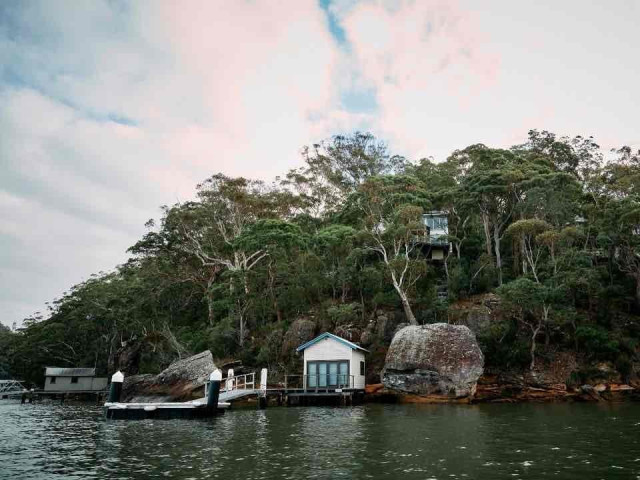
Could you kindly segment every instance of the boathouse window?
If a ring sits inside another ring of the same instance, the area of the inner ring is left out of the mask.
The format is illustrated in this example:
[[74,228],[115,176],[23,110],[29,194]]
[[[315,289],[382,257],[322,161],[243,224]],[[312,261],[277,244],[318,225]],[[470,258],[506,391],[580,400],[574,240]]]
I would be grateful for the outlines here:
[[74,376],[72,377],[71,378],[71,383],[73,384],[77,384],[78,382],[78,377]]
[[349,361],[311,361],[307,363],[307,383],[308,387],[316,388],[319,387],[325,388],[350,387],[349,368]]
[[56,378],[57,377],[53,376],[51,377],[50,378],[50,384],[55,384],[56,382]]
[[364,361],[360,361],[360,374],[361,376],[365,375],[365,363]]

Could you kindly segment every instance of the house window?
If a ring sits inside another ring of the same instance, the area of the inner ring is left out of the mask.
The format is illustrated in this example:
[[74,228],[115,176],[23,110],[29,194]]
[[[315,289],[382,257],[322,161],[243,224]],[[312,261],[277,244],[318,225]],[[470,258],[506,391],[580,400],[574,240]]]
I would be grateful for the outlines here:
[[77,384],[78,382],[78,377],[71,377],[71,383],[73,384]]
[[360,375],[363,376],[365,375],[365,363],[364,361],[360,361]]
[[56,378],[57,377],[53,376],[51,377],[50,378],[50,384],[55,384],[56,382]]

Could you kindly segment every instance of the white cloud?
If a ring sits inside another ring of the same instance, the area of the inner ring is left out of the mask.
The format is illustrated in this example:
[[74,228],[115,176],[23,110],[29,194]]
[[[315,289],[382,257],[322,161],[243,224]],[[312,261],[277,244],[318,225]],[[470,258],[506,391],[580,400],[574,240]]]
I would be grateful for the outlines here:
[[506,147],[524,140],[530,128],[546,129],[568,135],[595,135],[607,148],[637,141],[635,117],[640,106],[636,92],[640,71],[631,59],[635,57],[640,35],[634,25],[640,20],[640,8],[636,2],[620,2],[612,4],[588,3],[576,1],[556,2],[549,0],[527,3],[499,0],[478,3],[468,0],[361,1],[343,0],[334,5],[333,12],[339,18],[349,44],[353,77],[374,91],[379,110],[370,118],[372,130],[389,141],[394,149],[412,158],[430,155],[441,161],[454,149],[478,142]]
[[464,118],[465,112],[473,107],[475,97],[494,82],[499,63],[498,56],[483,48],[485,37],[469,14],[461,9],[456,2],[440,0],[348,3],[336,7],[335,12],[339,16],[351,49],[351,56],[359,81],[374,90],[379,109],[371,125],[382,136],[389,139],[394,147],[413,158],[444,152],[435,140],[445,135],[447,148],[451,148],[453,137],[462,125],[451,124],[451,117]]
[[[266,1],[150,0],[124,1],[27,0],[2,6],[0,17],[0,287],[0,321],[8,323],[30,314],[77,281],[125,260],[124,250],[142,234],[144,221],[159,213],[157,207],[193,196],[194,185],[215,172],[269,179],[298,164],[300,146],[336,133],[368,128],[391,144],[392,151],[414,158],[430,155],[443,160],[452,150],[477,142],[506,146],[521,141],[529,128],[546,128],[563,134],[595,134],[608,147],[636,141],[640,72],[636,64],[640,10],[633,2],[609,4],[543,1],[530,3],[496,0],[480,4],[466,0],[366,1],[334,0],[329,8],[347,38],[343,45],[330,35],[328,19],[316,0]],[[371,96],[372,108],[354,114],[340,103],[351,94],[361,103]]]
[[5,81],[0,87],[0,165],[4,174],[0,180],[0,240],[11,246],[0,259],[0,322],[9,323],[30,314],[74,283],[97,271],[109,269],[125,259],[125,249],[143,233],[143,221],[158,214],[157,206],[193,196],[195,184],[216,172],[269,179],[298,164],[300,146],[333,133],[335,124],[349,123],[349,113],[339,111],[339,96],[334,84],[339,53],[326,25],[325,15],[314,0],[290,2],[136,2],[129,4],[105,1],[79,4],[43,1],[20,4],[10,10],[0,28],[0,63]]

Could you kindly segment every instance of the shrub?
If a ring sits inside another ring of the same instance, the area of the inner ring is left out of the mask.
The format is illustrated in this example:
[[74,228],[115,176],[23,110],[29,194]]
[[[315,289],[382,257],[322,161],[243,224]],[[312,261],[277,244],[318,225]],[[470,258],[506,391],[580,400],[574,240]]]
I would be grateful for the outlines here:
[[597,326],[581,326],[576,329],[576,338],[580,349],[591,359],[606,360],[614,359],[620,351],[620,345],[618,341],[610,336],[609,332],[601,327]]

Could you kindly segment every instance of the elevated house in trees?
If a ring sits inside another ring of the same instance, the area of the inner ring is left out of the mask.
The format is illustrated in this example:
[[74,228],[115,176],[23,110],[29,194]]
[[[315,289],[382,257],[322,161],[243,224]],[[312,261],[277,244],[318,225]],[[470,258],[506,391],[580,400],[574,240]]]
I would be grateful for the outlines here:
[[449,235],[448,224],[448,216],[446,212],[442,211],[431,211],[423,214],[423,220],[426,232],[421,241],[424,250],[428,258],[432,260],[444,260],[451,246],[448,236]]

